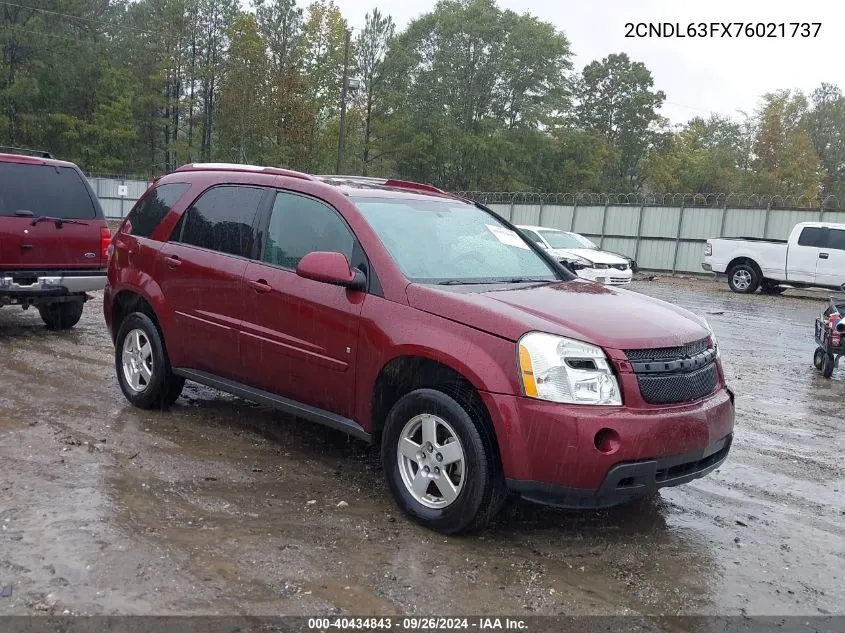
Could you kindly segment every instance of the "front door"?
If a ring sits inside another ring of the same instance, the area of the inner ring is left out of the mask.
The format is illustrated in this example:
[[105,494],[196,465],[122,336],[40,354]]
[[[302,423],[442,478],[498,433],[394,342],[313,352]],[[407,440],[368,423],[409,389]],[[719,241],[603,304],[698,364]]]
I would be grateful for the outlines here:
[[168,242],[158,251],[155,274],[172,317],[172,327],[166,342],[173,367],[196,369],[234,380],[243,380],[243,374],[240,360],[239,333],[247,298],[244,275],[249,258],[254,255],[256,226],[259,207],[266,190],[254,187],[224,185],[208,189],[186,210]]
[[823,228],[810,226],[803,229],[799,236],[797,243],[788,245],[786,263],[787,281],[807,283],[811,284],[816,283],[816,269],[820,250],[819,247],[822,242]]
[[816,269],[817,285],[840,288],[845,282],[845,230],[831,228],[826,230],[826,238],[819,252]]
[[309,252],[326,251],[343,253],[351,263],[364,256],[351,230],[336,210],[319,200],[295,193],[277,192],[272,207],[260,260],[248,264],[245,272],[248,300],[241,336],[244,363],[250,385],[348,418],[353,415],[355,366],[359,320],[366,293],[299,277],[295,271],[298,262]]

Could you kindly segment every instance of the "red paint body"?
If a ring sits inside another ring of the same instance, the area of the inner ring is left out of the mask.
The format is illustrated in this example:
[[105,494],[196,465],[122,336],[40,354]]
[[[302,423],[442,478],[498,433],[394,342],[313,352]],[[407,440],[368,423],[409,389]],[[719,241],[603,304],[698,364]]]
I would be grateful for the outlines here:
[[[114,333],[112,314],[115,298],[124,291],[142,296],[152,307],[162,328],[172,366],[206,371],[349,418],[368,431],[372,430],[373,394],[380,372],[394,359],[411,356],[435,360],[462,375],[477,390],[492,420],[505,478],[577,489],[597,489],[614,464],[673,456],[701,450],[733,433],[734,404],[717,359],[718,385],[709,395],[697,401],[673,405],[653,405],[645,403],[624,350],[675,347],[709,337],[709,331],[699,318],[675,306],[635,293],[577,280],[494,291],[413,284],[405,278],[371,228],[346,194],[353,190],[306,178],[247,171],[185,171],[164,176],[157,184],[183,182],[192,184],[148,240],[117,231],[104,304],[105,318]],[[355,234],[380,282],[381,296],[315,280],[342,277],[335,262],[323,255],[303,259],[300,274],[240,258],[166,242],[181,215],[204,190],[220,183],[240,183],[308,194],[328,203],[341,214]],[[517,365],[517,339],[533,330],[570,337],[602,347],[612,362],[622,390],[624,406],[591,406],[559,404],[523,397]],[[440,194],[398,184],[366,190],[371,197],[431,199]],[[609,454],[600,452],[593,440],[601,428],[614,431]]]

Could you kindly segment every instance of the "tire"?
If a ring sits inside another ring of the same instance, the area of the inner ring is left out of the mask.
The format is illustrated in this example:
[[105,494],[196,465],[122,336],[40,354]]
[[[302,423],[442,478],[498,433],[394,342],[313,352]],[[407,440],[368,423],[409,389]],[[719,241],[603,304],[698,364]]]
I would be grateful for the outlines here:
[[818,370],[822,370],[824,365],[826,352],[819,346],[815,351],[813,361],[814,367]]
[[146,314],[135,312],[126,317],[119,328],[115,343],[115,367],[119,383],[124,395],[131,404],[142,409],[165,409],[172,405],[178,398],[182,391],[185,379],[173,374],[160,332],[154,322]]
[[41,317],[48,330],[67,330],[73,328],[80,320],[83,312],[84,302],[81,298],[68,301],[42,304],[38,306],[38,310]]
[[[434,389],[418,389],[403,396],[389,412],[382,437],[381,450],[382,463],[389,488],[401,510],[420,525],[444,534],[459,534],[483,529],[498,512],[506,498],[504,482],[494,451],[481,427],[485,422],[477,412],[469,411],[449,395]],[[424,488],[414,493],[413,483],[422,480]],[[403,455],[399,449],[400,440],[410,449]],[[431,468],[430,474],[421,479],[417,477],[426,468]],[[425,441],[434,436],[434,444],[429,451]],[[459,454],[462,461],[447,463]],[[458,494],[452,499],[448,498],[451,483],[451,494]],[[456,440],[457,448],[448,449]],[[438,465],[448,463],[442,470]]]
[[825,353],[824,363],[822,369],[822,373],[825,378],[830,378],[833,373],[835,365],[835,360],[833,355],[829,353]]
[[755,266],[744,263],[733,265],[728,274],[728,282],[730,287],[733,292],[743,294],[750,294],[755,292],[758,288],[761,282],[760,275]]

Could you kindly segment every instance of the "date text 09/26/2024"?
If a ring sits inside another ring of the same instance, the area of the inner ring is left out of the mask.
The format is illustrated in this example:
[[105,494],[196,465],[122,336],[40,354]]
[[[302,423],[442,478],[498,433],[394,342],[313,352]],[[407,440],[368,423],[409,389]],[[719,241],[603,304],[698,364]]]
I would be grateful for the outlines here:
[[333,631],[386,630],[395,629],[401,631],[437,631],[462,630],[500,630],[527,631],[528,627],[526,622],[520,619],[504,617],[404,617],[400,618],[388,617],[368,617],[364,618],[346,617],[318,617],[308,619],[308,629],[314,631]]
[[818,36],[822,23],[778,22],[709,22],[689,23],[685,25],[677,22],[646,22],[634,23],[630,22],[625,24],[625,38],[778,38],[814,38]]

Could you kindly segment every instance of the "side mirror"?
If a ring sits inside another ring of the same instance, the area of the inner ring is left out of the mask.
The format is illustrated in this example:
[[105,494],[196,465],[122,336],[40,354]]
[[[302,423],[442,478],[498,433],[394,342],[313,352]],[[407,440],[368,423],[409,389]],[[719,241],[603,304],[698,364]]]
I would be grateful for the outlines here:
[[366,289],[366,276],[359,270],[350,268],[347,258],[342,253],[317,251],[306,254],[297,265],[296,274],[302,277],[316,281],[345,287],[351,290],[361,291]]

